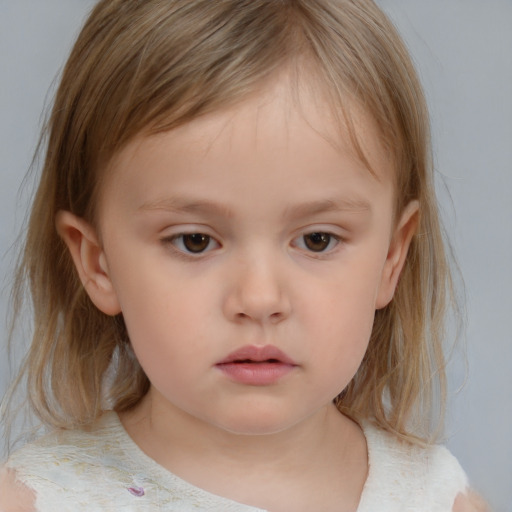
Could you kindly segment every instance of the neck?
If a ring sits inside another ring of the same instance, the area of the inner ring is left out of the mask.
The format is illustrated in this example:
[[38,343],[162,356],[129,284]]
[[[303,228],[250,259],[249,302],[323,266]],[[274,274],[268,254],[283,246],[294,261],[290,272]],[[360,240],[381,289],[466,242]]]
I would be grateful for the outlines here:
[[[322,487],[327,493],[330,481],[336,480],[339,492],[352,495],[351,504],[357,504],[367,473],[366,446],[362,433],[357,425],[337,411],[334,405],[330,404],[302,422],[283,431],[261,435],[237,434],[205,423],[172,406],[159,407],[152,398],[150,394],[137,409],[121,418],[126,430],[144,452],[171,472],[197,486],[216,494],[228,497],[234,500],[267,509],[280,510],[278,502],[283,494],[283,510],[290,510],[290,495],[296,496],[303,506],[307,502],[307,495],[316,495]],[[345,482],[348,489],[344,489],[338,482]],[[306,494],[300,498],[301,491]]]

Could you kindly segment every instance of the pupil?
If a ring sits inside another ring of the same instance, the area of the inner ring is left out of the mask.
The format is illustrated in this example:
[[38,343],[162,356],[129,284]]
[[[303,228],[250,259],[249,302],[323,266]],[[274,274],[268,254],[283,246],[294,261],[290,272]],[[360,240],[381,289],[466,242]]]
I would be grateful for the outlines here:
[[187,250],[193,253],[198,253],[204,251],[208,247],[210,240],[210,236],[198,233],[183,235],[183,243]]
[[324,251],[328,246],[330,242],[330,235],[326,233],[312,233],[305,236],[305,243],[308,248],[313,251],[318,252]]

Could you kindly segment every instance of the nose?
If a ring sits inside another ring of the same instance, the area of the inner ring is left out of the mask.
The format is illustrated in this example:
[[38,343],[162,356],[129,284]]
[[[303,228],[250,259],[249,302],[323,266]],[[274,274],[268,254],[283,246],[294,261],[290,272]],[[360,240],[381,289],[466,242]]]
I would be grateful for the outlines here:
[[275,258],[260,255],[259,257],[244,258],[230,269],[231,277],[229,291],[225,300],[225,314],[232,321],[238,322],[251,321],[263,324],[276,324],[286,319],[291,314],[291,305],[285,277],[279,268]]

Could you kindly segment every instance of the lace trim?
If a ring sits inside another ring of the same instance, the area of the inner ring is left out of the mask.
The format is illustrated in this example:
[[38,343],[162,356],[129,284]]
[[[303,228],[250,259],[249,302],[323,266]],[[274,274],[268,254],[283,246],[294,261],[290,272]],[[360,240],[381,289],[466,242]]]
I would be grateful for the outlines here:
[[[180,511],[265,512],[260,509],[241,504],[209,493],[188,483],[171,473],[144,454],[127,434],[115,413],[111,412],[105,414],[91,431],[58,431],[47,436],[15,453],[6,465],[15,470],[20,481],[36,493],[36,512],[103,512],[107,510],[145,511],[166,510]],[[387,433],[365,423],[364,430],[369,450],[369,474],[362,494],[358,512],[388,512],[400,510],[410,510],[430,512],[450,512],[456,496],[467,488],[467,478],[457,461],[445,448],[438,446],[425,449],[400,442]]]

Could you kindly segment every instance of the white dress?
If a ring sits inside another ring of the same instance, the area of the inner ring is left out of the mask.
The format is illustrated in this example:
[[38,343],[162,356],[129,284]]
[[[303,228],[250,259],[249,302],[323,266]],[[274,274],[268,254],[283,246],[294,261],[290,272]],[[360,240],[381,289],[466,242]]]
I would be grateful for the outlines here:
[[[109,412],[102,417],[91,431],[59,431],[48,435],[14,453],[6,463],[7,467],[14,469],[18,479],[36,493],[36,512],[100,512],[111,511],[142,512],[214,511],[221,512],[257,512],[262,510],[211,494],[175,476],[143,453],[125,431],[116,413]],[[467,478],[457,461],[443,446],[433,446],[426,449],[400,442],[387,433],[366,423],[364,430],[368,446],[369,472],[357,512],[450,512],[456,496],[467,488]]]

